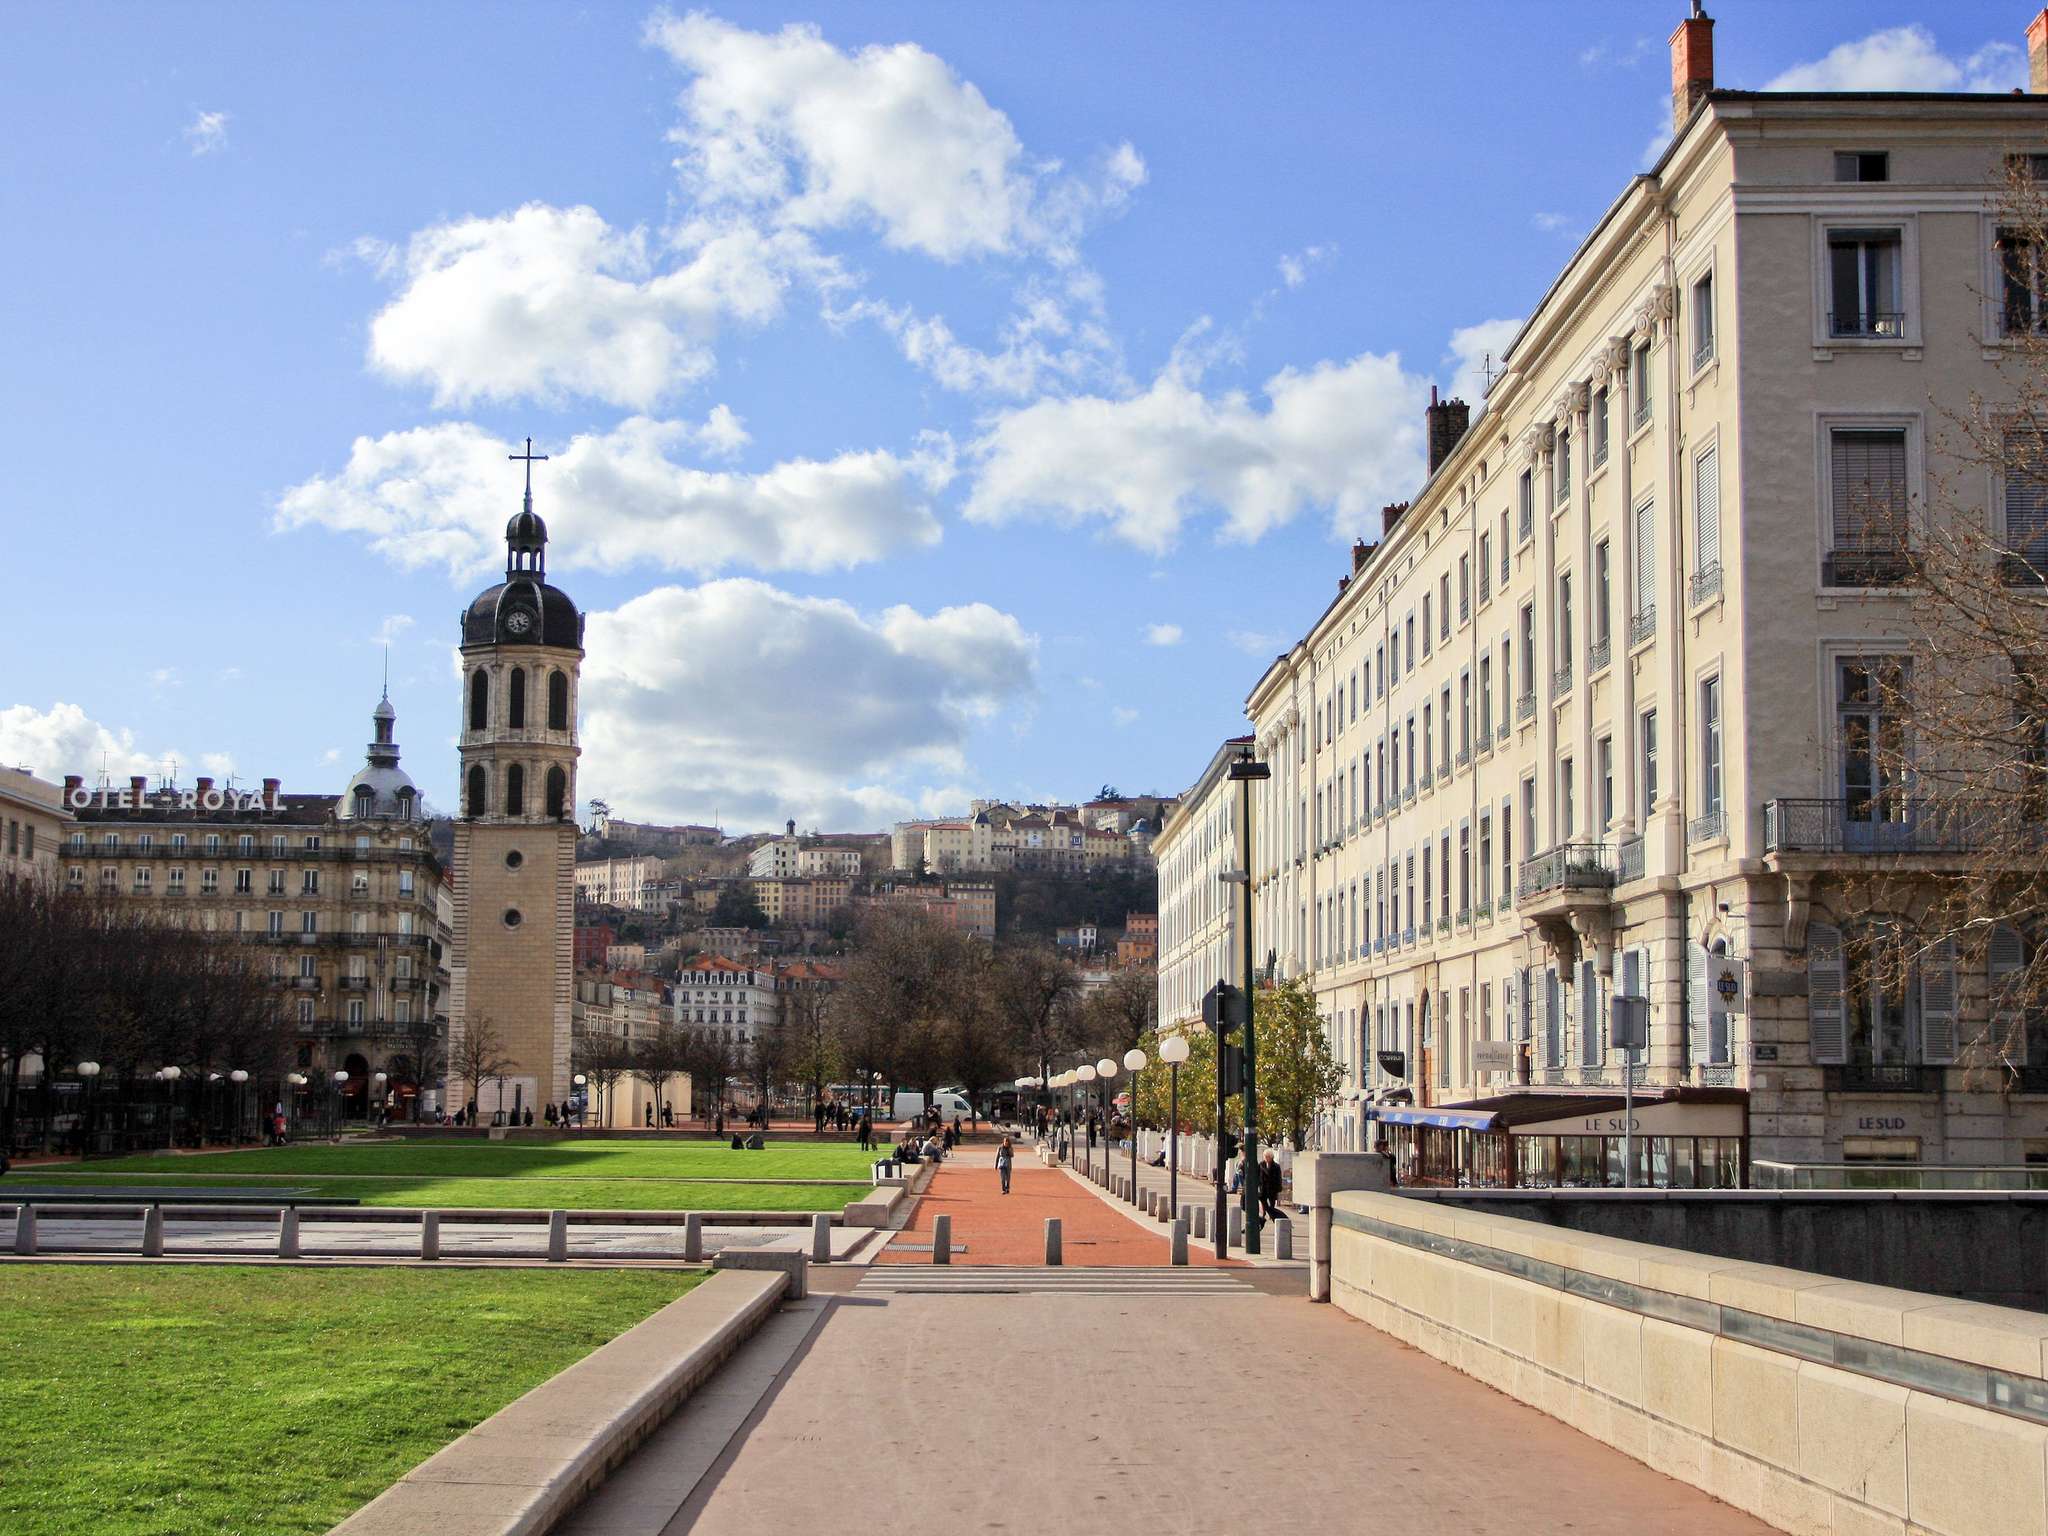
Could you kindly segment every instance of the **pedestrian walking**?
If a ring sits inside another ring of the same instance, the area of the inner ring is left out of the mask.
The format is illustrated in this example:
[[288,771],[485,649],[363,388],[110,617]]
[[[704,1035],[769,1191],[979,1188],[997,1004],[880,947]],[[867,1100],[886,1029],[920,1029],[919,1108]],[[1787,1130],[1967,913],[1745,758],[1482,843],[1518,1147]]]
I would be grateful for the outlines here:
[[1011,1138],[1005,1135],[997,1149],[995,1161],[999,1177],[1001,1192],[1006,1196],[1010,1193],[1014,1151]]
[[1280,1197],[1282,1189],[1282,1171],[1271,1149],[1262,1152],[1259,1170],[1259,1196],[1263,1213],[1268,1220],[1277,1219],[1281,1214]]

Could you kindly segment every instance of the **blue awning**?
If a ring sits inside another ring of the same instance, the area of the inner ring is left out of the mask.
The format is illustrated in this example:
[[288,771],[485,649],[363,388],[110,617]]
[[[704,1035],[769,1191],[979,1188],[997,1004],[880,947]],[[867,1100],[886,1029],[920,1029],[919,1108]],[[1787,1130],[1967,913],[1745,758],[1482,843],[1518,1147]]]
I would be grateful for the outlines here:
[[1377,1106],[1368,1110],[1368,1118],[1391,1124],[1432,1126],[1441,1128],[1485,1131],[1499,1128],[1499,1118],[1496,1111],[1396,1106]]

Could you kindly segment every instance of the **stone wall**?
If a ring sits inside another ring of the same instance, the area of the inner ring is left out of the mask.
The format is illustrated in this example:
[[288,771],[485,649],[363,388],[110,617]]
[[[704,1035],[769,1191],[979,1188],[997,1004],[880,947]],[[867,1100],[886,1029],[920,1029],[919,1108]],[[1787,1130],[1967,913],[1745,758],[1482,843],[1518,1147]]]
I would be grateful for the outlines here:
[[1860,1191],[1818,1192],[1736,1191],[1543,1191],[1405,1190],[1407,1197],[1721,1258],[1780,1265],[1808,1273],[1937,1296],[2048,1312],[2048,1194]]
[[1440,1202],[1355,1191],[1329,1194],[1332,1299],[1352,1314],[1590,1435],[1787,1531],[1864,1536],[2048,1536],[2048,1317],[1571,1231]]

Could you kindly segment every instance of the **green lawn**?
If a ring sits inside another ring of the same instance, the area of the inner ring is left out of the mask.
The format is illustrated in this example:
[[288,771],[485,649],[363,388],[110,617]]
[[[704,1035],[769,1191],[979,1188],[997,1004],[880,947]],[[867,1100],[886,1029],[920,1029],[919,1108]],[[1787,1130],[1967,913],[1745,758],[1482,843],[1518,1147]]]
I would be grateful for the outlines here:
[[[859,1197],[868,1184],[781,1182],[742,1183],[657,1178],[372,1176],[341,1177],[304,1174],[285,1179],[230,1176],[209,1178],[199,1174],[107,1174],[96,1162],[92,1173],[81,1174],[33,1169],[36,1185],[146,1187],[170,1192],[182,1187],[273,1189],[280,1187],[313,1191],[296,1199],[354,1199],[368,1206],[592,1210],[638,1209],[711,1212],[743,1210],[832,1211]],[[0,1199],[6,1199],[9,1186],[28,1181],[12,1175],[0,1185]]]
[[549,1143],[453,1141],[388,1142],[368,1145],[306,1146],[200,1154],[185,1158],[139,1156],[93,1162],[95,1171],[161,1173],[170,1168],[214,1178],[228,1174],[304,1174],[486,1177],[570,1177],[804,1180],[839,1179],[868,1183],[871,1162],[883,1154],[837,1144],[767,1147],[760,1151],[736,1151],[720,1143],[612,1141],[577,1137]]
[[306,1269],[186,1266],[107,1267],[18,1264],[0,1268],[0,1523],[9,1536],[264,1536],[322,1532],[458,1434],[688,1290],[699,1276],[667,1271],[548,1272],[532,1270]]

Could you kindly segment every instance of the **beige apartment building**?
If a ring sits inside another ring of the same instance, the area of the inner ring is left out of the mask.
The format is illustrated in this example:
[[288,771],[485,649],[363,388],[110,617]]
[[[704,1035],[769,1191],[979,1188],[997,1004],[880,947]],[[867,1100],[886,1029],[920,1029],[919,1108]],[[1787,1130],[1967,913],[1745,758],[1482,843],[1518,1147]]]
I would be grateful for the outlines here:
[[394,711],[387,698],[376,705],[365,764],[339,794],[285,794],[276,779],[264,779],[260,790],[236,790],[201,776],[188,790],[134,776],[123,785],[88,786],[81,775],[67,775],[61,797],[73,820],[55,854],[64,888],[148,903],[188,926],[262,947],[298,1038],[297,1067],[350,1073],[343,1092],[351,1113],[363,1113],[379,1089],[406,1113],[415,1094],[439,1089],[440,1067],[420,1078],[414,1063],[423,1038],[433,1039],[437,1056],[446,1033],[450,904],[417,789],[399,763]]
[[[2003,1073],[1965,1072],[1956,1062],[1985,1024],[1986,979],[1931,958],[1902,996],[1844,983],[1839,875],[1915,848],[1915,829],[1873,785],[1861,743],[1884,731],[1869,680],[1906,651],[1910,602],[1850,506],[1925,507],[1938,483],[1960,487],[1972,514],[2006,526],[2006,491],[1944,455],[1941,408],[2003,389],[1997,204],[2010,154],[2048,155],[2048,102],[2040,95],[1761,94],[1712,88],[1710,20],[1695,16],[1673,37],[1676,137],[1652,171],[1631,180],[1523,325],[1475,422],[1456,401],[1429,409],[1429,477],[1410,504],[1387,508],[1382,542],[1358,547],[1333,603],[1253,687],[1246,707],[1272,778],[1255,789],[1257,952],[1312,980],[1348,1083],[1325,1144],[1357,1146],[1428,1117],[1481,1134],[1491,1160],[1529,1182],[1619,1182],[1621,1059],[1602,1026],[1615,993],[1649,999],[1649,1041],[1637,1068],[1637,1181],[1691,1186],[1741,1181],[1748,1161],[1991,1164],[2048,1161],[2048,1037]],[[1213,784],[1161,834],[1162,1018],[1197,1004],[1221,930],[1204,912],[1198,836],[1224,824]],[[2037,91],[2048,76],[2039,23],[2030,35]]]
[[0,881],[21,878],[49,878],[55,869],[57,844],[73,818],[63,805],[63,793],[58,785],[37,778],[25,769],[0,768]]
[[634,855],[576,862],[574,869],[576,900],[580,903],[646,912],[660,912],[666,908],[662,888],[668,877],[667,861],[658,857]]
[[1201,1023],[1203,997],[1216,982],[1239,979],[1242,967],[1237,934],[1243,888],[1225,882],[1225,874],[1239,867],[1239,789],[1227,777],[1229,762],[1254,744],[1250,736],[1230,738],[1221,745],[1194,786],[1173,806],[1153,846],[1158,882],[1158,1020],[1163,1028]]

